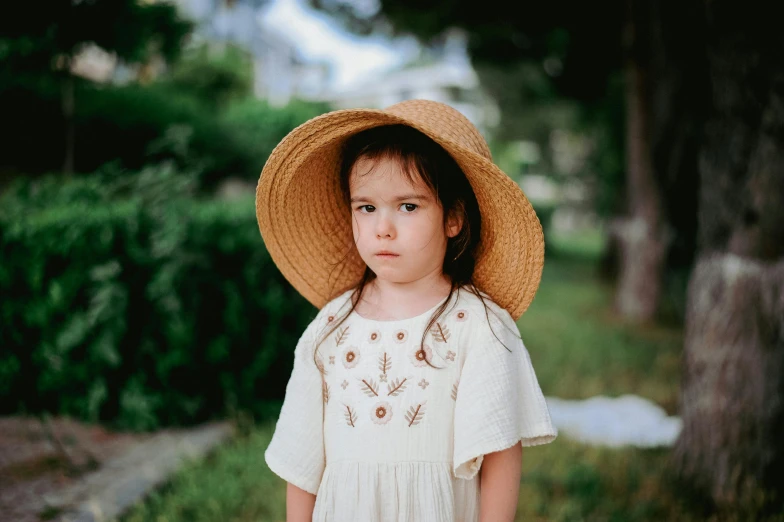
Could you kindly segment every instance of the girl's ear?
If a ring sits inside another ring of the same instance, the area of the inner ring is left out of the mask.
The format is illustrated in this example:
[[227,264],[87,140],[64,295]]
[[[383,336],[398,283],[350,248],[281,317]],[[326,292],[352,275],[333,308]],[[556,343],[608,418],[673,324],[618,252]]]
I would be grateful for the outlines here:
[[450,212],[447,222],[446,231],[447,237],[452,238],[459,234],[462,228],[463,222],[463,217],[462,208],[458,207]]

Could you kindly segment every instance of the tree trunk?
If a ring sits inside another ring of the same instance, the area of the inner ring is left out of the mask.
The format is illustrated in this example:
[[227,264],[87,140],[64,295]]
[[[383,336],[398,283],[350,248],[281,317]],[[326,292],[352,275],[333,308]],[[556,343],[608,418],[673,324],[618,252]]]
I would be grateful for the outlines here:
[[657,309],[661,285],[665,247],[663,234],[660,190],[656,182],[651,152],[651,82],[650,61],[652,40],[649,36],[650,29],[659,22],[649,18],[651,0],[629,0],[628,5],[629,10],[625,45],[627,54],[626,77],[626,155],[628,218],[618,221],[613,231],[620,246],[620,274],[616,296],[616,308],[623,317],[643,321],[652,319]]
[[742,519],[753,520],[765,509],[781,507],[784,491],[784,297],[784,39],[772,7],[724,0],[705,2],[706,36],[713,107],[700,157],[699,248],[696,266],[689,283],[681,412],[684,424],[672,458],[678,474],[697,491],[709,497],[719,509],[742,513]]
[[620,245],[620,274],[616,297],[616,307],[622,316],[630,319],[643,321],[652,319],[658,307],[665,247],[662,234],[660,195],[654,179],[653,168],[651,162],[647,87],[648,77],[643,66],[632,61],[627,68],[627,187],[630,216],[619,224],[614,232]]
[[74,116],[75,112],[75,92],[74,79],[70,72],[66,72],[61,84],[62,92],[62,110],[65,129],[65,147],[63,164],[62,169],[64,174],[69,175],[73,173],[74,168],[75,130]]
[[627,107],[626,148],[628,217],[617,222],[612,231],[621,248],[616,307],[624,317],[644,321],[652,319],[659,309],[667,270],[682,271],[692,266],[696,240],[697,156],[705,113],[704,93],[707,89],[705,55],[701,38],[702,14],[697,5],[651,0],[627,0],[628,11],[625,35]]

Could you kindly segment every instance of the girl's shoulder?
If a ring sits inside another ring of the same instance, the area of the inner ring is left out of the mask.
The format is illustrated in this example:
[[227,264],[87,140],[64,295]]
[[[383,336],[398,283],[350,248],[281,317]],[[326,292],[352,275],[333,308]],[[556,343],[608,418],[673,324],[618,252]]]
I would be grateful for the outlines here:
[[323,308],[319,311],[318,316],[328,316],[330,315],[335,316],[349,310],[351,305],[350,298],[354,291],[352,288],[339,294],[326,303]]
[[463,310],[468,314],[464,318],[475,326],[489,323],[493,326],[497,323],[506,325],[515,324],[514,320],[506,309],[497,304],[490,296],[481,290],[477,290],[478,295],[466,287],[462,287],[459,292],[459,295],[455,303],[454,308],[458,310]]
[[350,309],[350,298],[353,290],[347,290],[327,302],[318,312],[307,328],[316,339],[331,327],[334,321],[336,321]]
[[461,340],[469,346],[478,344],[483,345],[501,340],[503,346],[520,340],[519,330],[516,323],[507,310],[499,305],[486,293],[478,289],[479,297],[472,291],[464,287],[460,289],[460,294],[454,306],[454,310],[448,314],[461,324]]

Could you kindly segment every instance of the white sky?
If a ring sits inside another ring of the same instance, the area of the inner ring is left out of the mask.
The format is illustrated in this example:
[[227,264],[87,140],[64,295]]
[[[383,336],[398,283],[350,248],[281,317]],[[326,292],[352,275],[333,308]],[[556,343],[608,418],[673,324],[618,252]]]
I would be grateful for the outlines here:
[[369,74],[387,70],[406,61],[415,54],[416,45],[412,39],[395,41],[393,50],[392,42],[380,38],[360,37],[345,32],[327,14],[319,12],[305,5],[302,0],[277,0],[262,13],[261,19],[263,24],[271,26],[288,37],[306,60],[324,60],[333,65],[333,87],[344,88],[363,79]]

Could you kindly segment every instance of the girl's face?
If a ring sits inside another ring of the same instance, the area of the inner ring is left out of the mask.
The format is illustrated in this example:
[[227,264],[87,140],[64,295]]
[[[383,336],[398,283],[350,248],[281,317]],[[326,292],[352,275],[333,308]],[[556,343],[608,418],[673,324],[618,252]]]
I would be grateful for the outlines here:
[[442,206],[420,178],[410,182],[395,159],[382,157],[373,160],[361,158],[354,164],[349,179],[353,236],[360,256],[379,279],[395,283],[409,283],[434,272],[441,274],[448,236],[454,237],[460,230],[460,223],[452,220],[445,231]]

